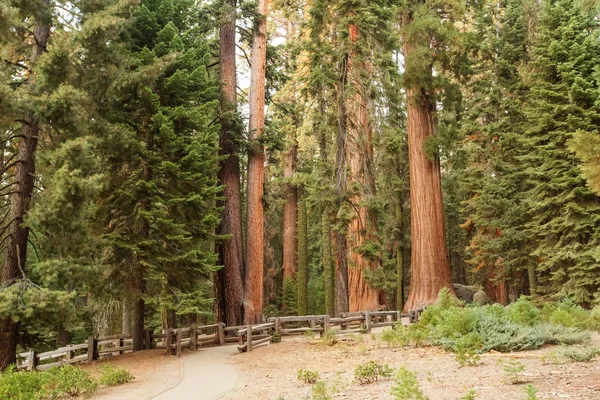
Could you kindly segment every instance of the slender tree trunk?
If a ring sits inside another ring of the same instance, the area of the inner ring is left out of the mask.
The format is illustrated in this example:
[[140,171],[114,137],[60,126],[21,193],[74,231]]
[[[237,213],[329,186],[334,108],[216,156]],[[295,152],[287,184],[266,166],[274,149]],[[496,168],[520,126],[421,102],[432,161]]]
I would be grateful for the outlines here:
[[[35,165],[35,157],[40,131],[40,123],[31,111],[24,116],[21,131],[21,137],[16,150],[17,154],[14,170],[15,189],[10,196],[10,208],[6,232],[8,236],[6,243],[5,260],[0,281],[0,287],[4,287],[17,284],[20,279],[25,278],[24,271],[27,258],[27,251],[29,236],[29,228],[23,224],[31,205],[31,198],[34,191]],[[0,319],[0,371],[16,363],[16,352],[19,324],[10,318]],[[34,37],[32,54],[30,60],[30,66],[35,65],[38,58],[45,52],[51,28],[43,15],[36,22],[33,32]],[[35,74],[29,75],[28,88],[31,92],[35,91]],[[44,7],[48,6],[50,0],[43,0]]]
[[67,345],[71,342],[71,334],[65,329],[63,325],[59,325],[57,332],[56,344],[58,348],[63,347]]
[[134,285],[133,289],[136,294],[136,299],[134,304],[133,327],[133,351],[138,351],[144,349],[143,339],[144,341],[145,315],[145,301],[143,297],[145,293],[145,281],[143,275],[143,268],[140,264],[136,269],[134,280]]
[[240,183],[240,164],[235,141],[240,137],[237,119],[237,89],[235,43],[236,20],[235,16],[236,6],[236,0],[228,0],[230,9],[227,15],[227,20],[220,26],[220,48],[221,116],[220,155],[225,157],[221,162],[219,177],[221,183],[224,187],[224,200],[221,205],[223,209],[221,222],[217,232],[222,235],[231,235],[228,239],[223,240],[218,246],[219,261],[223,267],[217,274],[217,320],[222,321],[231,326],[240,325],[243,321],[243,270],[244,266],[243,253],[242,222],[241,192]]
[[[341,73],[337,88],[338,118],[338,130],[336,152],[336,161],[335,165],[337,205],[339,211],[347,200],[347,184],[346,169],[347,139],[348,132],[347,121],[348,112],[346,102],[346,88],[348,73],[348,55],[345,55],[340,65]],[[337,315],[349,311],[348,277],[348,252],[347,235],[344,228],[339,227],[334,231],[336,256],[335,260],[336,276],[336,299],[335,303]]]
[[262,322],[263,294],[263,277],[264,213],[262,200],[264,180],[264,164],[265,160],[264,147],[258,140],[262,134],[264,126],[265,98],[265,78],[266,68],[267,0],[259,0],[258,8],[259,18],[253,37],[252,50],[251,81],[249,101],[249,129],[252,142],[248,157],[248,186],[246,263],[244,320],[245,324]]
[[[297,265],[297,257],[298,241],[296,224],[298,219],[298,208],[297,189],[295,185],[290,181],[294,175],[296,170],[297,156],[297,146],[294,136],[292,145],[285,155],[283,174],[286,184],[285,197],[286,195],[286,201],[283,206],[283,280],[284,282],[283,289],[286,290],[293,286],[290,283],[296,279]],[[290,293],[283,293],[283,302],[282,307],[284,315],[288,306],[285,302],[289,297]]]
[[[412,87],[406,87],[410,178],[411,218],[412,248],[411,263],[412,263],[410,292],[404,309],[407,310],[429,305],[436,301],[441,288],[446,287],[454,294],[451,271],[447,258],[440,167],[438,160],[431,160],[425,151],[425,145],[428,138],[435,135],[436,127],[434,116],[434,106],[428,98],[426,94]],[[404,58],[414,57],[417,44],[404,40]]]
[[398,231],[398,236],[396,239],[395,249],[396,273],[396,310],[403,310],[404,306],[404,279],[403,256],[403,231],[402,208],[402,199],[399,194],[395,205],[396,223],[396,228]]
[[297,276],[298,298],[297,303],[298,311],[298,315],[308,315],[308,283],[309,279],[308,262],[308,220],[306,199],[302,199],[299,204],[298,223],[298,271]]
[[325,311],[329,316],[335,316],[335,271],[334,264],[332,260],[331,237],[331,231],[329,211],[327,207],[324,209],[322,219],[322,231],[321,235],[322,245],[322,255],[321,257],[322,263],[324,284],[325,288]]
[[129,300],[130,299],[124,298],[122,302],[122,334],[126,334],[127,335],[131,334],[132,330],[131,321],[132,313],[131,304]]

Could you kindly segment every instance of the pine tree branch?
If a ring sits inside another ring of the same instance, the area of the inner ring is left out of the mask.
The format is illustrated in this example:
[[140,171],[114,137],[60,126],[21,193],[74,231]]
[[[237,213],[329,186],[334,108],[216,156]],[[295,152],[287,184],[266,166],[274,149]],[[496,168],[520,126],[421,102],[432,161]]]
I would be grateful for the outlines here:
[[250,68],[252,64],[249,57],[246,52],[240,45],[236,44],[236,47],[242,51],[243,55],[243,56],[246,60]]
[[32,72],[30,68],[24,64],[21,64],[23,63],[16,61],[18,62],[9,61],[11,60],[2,59],[2,63],[3,62],[6,64],[18,67],[25,70],[26,71],[31,73]]

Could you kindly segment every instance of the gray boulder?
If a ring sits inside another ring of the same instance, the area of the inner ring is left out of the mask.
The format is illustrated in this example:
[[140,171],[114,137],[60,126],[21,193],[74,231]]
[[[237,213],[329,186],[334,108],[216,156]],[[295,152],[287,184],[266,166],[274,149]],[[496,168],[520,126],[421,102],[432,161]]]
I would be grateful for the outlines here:
[[483,290],[480,290],[473,294],[473,302],[475,302],[483,306],[484,305],[490,304],[493,302]]
[[467,304],[471,303],[473,300],[473,296],[477,291],[479,289],[474,286],[471,286],[454,283],[453,285],[455,290],[456,296]]

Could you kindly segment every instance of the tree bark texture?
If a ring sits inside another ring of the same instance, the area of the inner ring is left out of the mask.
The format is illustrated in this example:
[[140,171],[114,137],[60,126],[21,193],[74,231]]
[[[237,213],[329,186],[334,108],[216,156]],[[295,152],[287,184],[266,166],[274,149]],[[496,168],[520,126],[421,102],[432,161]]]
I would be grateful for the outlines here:
[[[337,85],[338,125],[338,132],[336,144],[336,155],[335,170],[337,206],[339,211],[346,201],[347,191],[347,179],[346,172],[347,162],[346,158],[347,154],[347,137],[348,133],[347,120],[346,87],[348,75],[348,55],[345,54],[340,65],[340,79]],[[349,311],[348,274],[348,251],[347,234],[344,228],[337,227],[334,232],[335,255],[336,285],[336,298],[335,303],[336,311],[336,315]]]
[[[28,112],[23,118],[21,129],[21,137],[16,150],[17,154],[14,169],[15,190],[10,195],[10,206],[8,220],[8,224],[5,229],[7,234],[4,265],[1,273],[0,287],[9,287],[25,277],[24,273],[27,256],[27,250],[29,238],[29,228],[23,225],[26,216],[31,206],[31,199],[34,191],[35,167],[35,157],[40,131],[40,123],[32,112]],[[18,330],[19,324],[10,318],[0,320],[0,372],[16,361],[16,350],[18,339]],[[34,66],[38,58],[45,52],[51,28],[42,16],[37,20],[33,30],[34,39],[32,41],[33,47],[29,65]],[[29,77],[27,88],[31,92],[35,91],[36,76],[32,73]],[[44,0],[45,5],[49,5],[49,0]]]
[[322,219],[322,230],[321,234],[322,246],[322,253],[321,257],[322,263],[325,292],[325,311],[328,315],[333,316],[335,315],[335,271],[334,264],[332,260],[332,251],[331,247],[332,239],[330,221],[330,217],[328,208],[324,209]]
[[285,202],[283,206],[283,264],[282,277],[283,283],[282,288],[283,292],[282,299],[282,311],[285,316],[291,311],[290,308],[289,300],[297,297],[297,293],[289,293],[291,289],[296,288],[293,284],[296,280],[296,276],[298,265],[298,230],[297,226],[298,220],[298,206],[297,189],[295,185],[290,181],[294,175],[296,170],[297,156],[297,145],[294,136],[292,145],[286,153],[284,158],[283,175],[286,181],[285,198]]
[[369,101],[367,96],[368,86],[364,80],[369,68],[363,60],[355,55],[359,32],[355,25],[350,25],[350,41],[353,47],[348,56],[347,63],[347,70],[353,95],[346,98],[347,104],[347,158],[349,162],[352,186],[358,188],[350,200],[354,206],[355,216],[349,224],[347,240],[349,250],[348,281],[349,311],[376,310],[379,303],[379,290],[372,288],[365,278],[365,270],[372,270],[377,268],[377,262],[366,257],[358,251],[359,247],[368,245],[376,240],[377,221],[376,214],[365,203],[375,195],[375,182],[373,158],[372,129],[369,112]]
[[298,268],[297,279],[298,297],[297,301],[298,315],[308,315],[308,283],[309,279],[308,260],[308,217],[306,200],[304,199],[299,203],[298,218]]
[[251,81],[249,101],[249,134],[252,142],[248,157],[248,175],[246,255],[245,287],[244,320],[245,324],[257,323],[262,321],[263,296],[263,282],[264,272],[263,268],[264,216],[263,204],[264,168],[265,157],[263,145],[258,141],[264,129],[265,93],[267,14],[267,0],[259,0],[258,7],[259,18],[253,35],[251,67]]
[[131,334],[132,328],[131,319],[132,315],[131,304],[130,300],[126,298],[125,297],[122,301],[122,334],[127,334],[127,335]]
[[220,74],[221,90],[220,113],[221,131],[219,143],[220,148],[219,155],[225,157],[221,162],[219,174],[220,183],[224,186],[224,201],[220,204],[223,208],[221,222],[217,233],[231,236],[218,244],[219,263],[224,266],[217,274],[216,296],[217,306],[217,320],[224,322],[230,326],[242,325],[243,319],[243,299],[244,295],[243,280],[244,263],[243,254],[242,221],[241,191],[240,182],[240,164],[236,142],[240,135],[237,121],[237,88],[235,42],[236,20],[235,16],[236,6],[236,0],[229,0],[227,4],[230,8],[226,21],[220,26]]
[[[433,304],[437,299],[440,289],[446,287],[454,294],[451,271],[447,258],[447,251],[445,233],[444,211],[442,197],[441,178],[439,161],[430,159],[425,150],[425,145],[428,138],[435,135],[436,131],[434,116],[434,106],[425,93],[412,87],[406,87],[407,105],[407,119],[410,177],[411,221],[412,244],[410,293],[404,307],[405,311]],[[417,49],[415,44],[405,40],[404,45],[404,59],[411,57]]]

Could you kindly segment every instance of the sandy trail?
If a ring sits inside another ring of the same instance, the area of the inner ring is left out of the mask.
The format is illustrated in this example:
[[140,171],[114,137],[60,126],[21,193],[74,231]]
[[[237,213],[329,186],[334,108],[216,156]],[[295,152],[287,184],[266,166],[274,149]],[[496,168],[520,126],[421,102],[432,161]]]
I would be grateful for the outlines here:
[[127,368],[136,379],[126,385],[100,389],[91,399],[96,400],[172,400],[179,399],[202,400],[215,400],[219,399],[234,389],[239,381],[239,375],[228,359],[233,355],[238,353],[235,345],[219,347],[203,348],[195,352],[185,353],[182,358],[173,357],[165,354],[164,350],[153,350],[128,354],[90,366],[93,374],[99,374],[99,367],[108,363],[115,366]]
[[239,378],[239,376],[235,369],[228,363],[228,358],[238,352],[236,346],[223,346],[210,348],[196,352],[187,356],[183,363],[184,376],[182,380],[173,388],[151,399],[156,400],[171,400],[184,399],[207,400],[217,400],[235,388]]

